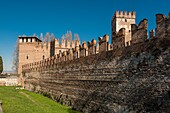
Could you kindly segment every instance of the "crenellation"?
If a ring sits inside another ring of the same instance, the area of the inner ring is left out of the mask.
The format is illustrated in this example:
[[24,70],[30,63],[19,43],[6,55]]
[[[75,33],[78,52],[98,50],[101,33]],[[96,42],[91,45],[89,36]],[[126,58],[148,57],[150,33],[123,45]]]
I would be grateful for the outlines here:
[[73,60],[80,58],[79,57],[79,47],[77,45],[74,49],[73,47]]
[[162,38],[167,37],[169,37],[170,35],[169,36],[170,30],[170,22],[169,15],[170,15],[169,13],[167,18],[164,14],[156,14],[156,37]]
[[125,28],[121,28],[117,34],[116,32],[112,40],[114,40],[113,47],[115,49],[125,47],[125,30],[126,32]]
[[[148,41],[143,43],[134,45],[127,48],[122,48],[118,50],[109,51],[100,53],[95,55],[84,57],[75,61],[70,61],[69,64],[65,63],[58,63],[55,68],[50,68],[48,67],[41,72],[35,71],[37,70],[29,71],[26,69],[27,65],[22,67],[27,71],[23,70],[25,83],[25,89],[37,92],[37,86],[40,86],[40,90],[39,90],[41,94],[47,94],[51,97],[57,97],[53,98],[58,102],[65,103],[72,106],[75,110],[82,110],[82,112],[101,112],[114,113],[116,109],[123,111],[134,112],[155,112],[159,111],[154,107],[161,103],[161,108],[160,106],[159,112],[168,112],[170,105],[170,101],[168,96],[169,88],[169,68],[170,62],[168,62],[170,58],[169,46],[170,40],[165,38],[163,43],[160,38],[155,38],[155,40]],[[83,109],[85,104],[86,104],[86,109]],[[155,53],[155,51],[159,51],[159,53]],[[159,58],[163,58],[161,62]],[[163,74],[162,78],[159,76]],[[66,97],[62,95],[68,95]],[[102,108],[97,110],[96,108]],[[66,102],[68,101],[72,104]],[[156,99],[159,98],[159,101]]]
[[122,11],[119,12],[119,17],[123,17],[124,16],[124,12]]
[[149,35],[150,39],[154,38],[155,37],[154,33],[155,35],[155,30],[153,29],[149,32],[150,36]]
[[164,14],[156,14],[156,24],[158,28],[159,24],[165,21],[166,17]]
[[67,54],[65,50],[63,53],[62,51],[62,60],[60,61],[67,61]]
[[61,46],[61,48],[65,48],[66,46],[66,40],[62,39]]
[[58,62],[62,62],[61,61],[62,54],[60,50],[59,54],[57,54],[57,56]]
[[[170,101],[168,96],[169,92],[169,80],[168,79],[170,70],[169,66],[170,54],[169,50],[170,36],[170,19],[162,15],[157,15],[157,21],[156,36],[154,36],[154,30],[149,31],[150,38],[147,42],[147,34],[148,20],[144,19],[137,25],[133,22],[131,23],[129,28],[122,26],[117,30],[112,30],[112,45],[109,44],[109,35],[104,35],[103,37],[99,37],[99,42],[97,43],[95,39],[88,43],[88,47],[84,41],[81,45],[77,45],[74,40],[74,48],[70,48],[67,50],[59,50],[59,53],[51,57],[47,57],[40,61],[28,62],[24,65],[22,65],[22,72],[24,76],[23,80],[24,86],[27,90],[37,91],[37,86],[41,87],[40,92],[49,95],[57,101],[71,105],[74,109],[86,112],[105,112],[109,113],[116,112],[117,109],[122,112],[158,112],[167,112],[170,107]],[[24,60],[27,55],[30,59],[30,46],[24,54]],[[131,32],[131,40],[126,40],[127,32]],[[36,42],[33,47],[36,48],[34,52],[40,50],[35,47],[40,42]],[[22,45],[29,45],[34,45],[29,43],[19,44]],[[97,53],[97,45],[98,43],[99,53]],[[111,46],[113,51],[109,51]],[[154,108],[158,106],[158,110]]]
[[88,55],[91,55],[96,54],[96,43],[97,45],[96,40],[93,39],[91,42],[88,42]]
[[75,48],[75,41],[73,40],[71,44],[71,48]]
[[120,16],[119,15],[119,11],[116,11],[113,17],[112,16],[112,20],[116,17]]
[[[73,45],[72,45],[70,40],[67,40],[63,39],[60,43],[60,39],[55,39],[54,37],[49,41],[45,40],[43,41],[39,39],[38,38],[37,36],[27,36],[23,35],[22,37],[20,36],[18,37],[19,41],[18,40],[19,48],[19,53],[18,60],[19,58],[18,74],[21,74],[22,66],[23,65],[28,63],[40,61],[49,57],[51,57],[57,54],[59,54],[59,51],[64,52],[62,51],[67,51],[67,50],[72,48],[72,46],[76,47],[75,46],[75,44],[78,45],[80,44],[80,42],[79,40],[73,41]],[[40,38],[42,39],[44,37]]]
[[[139,27],[135,24],[131,24],[131,31],[136,31],[138,28]],[[134,32],[131,34],[133,35]]]
[[75,40],[75,46],[79,46],[80,44],[80,40]]
[[108,51],[109,49],[109,34],[108,36],[107,34],[102,37],[104,38],[100,37],[98,38],[99,40],[99,53],[103,51]]
[[132,44],[141,43],[145,41],[148,37],[147,31],[148,25],[148,20],[147,19],[143,19],[143,21],[142,19],[138,25],[131,24],[133,25],[131,25],[132,31],[132,38],[131,42]]
[[148,20],[147,19],[143,19],[142,22],[141,20],[138,26],[138,29],[147,29],[148,27]]
[[126,18],[131,18],[132,14],[132,12],[128,12],[128,14]]
[[73,60],[73,50],[71,49],[70,48],[67,52],[67,60]]
[[116,11],[114,17],[112,18],[136,18],[136,12],[132,12],[122,11]]
[[127,11],[125,11],[123,12],[125,17],[129,16],[128,15]]
[[79,46],[80,52],[80,57],[84,57],[87,56],[87,47],[86,42],[83,42],[82,45]]
[[60,43],[60,39],[55,39],[55,47],[59,47],[60,46],[59,41]]
[[66,40],[66,48],[71,48],[70,41],[71,40]]

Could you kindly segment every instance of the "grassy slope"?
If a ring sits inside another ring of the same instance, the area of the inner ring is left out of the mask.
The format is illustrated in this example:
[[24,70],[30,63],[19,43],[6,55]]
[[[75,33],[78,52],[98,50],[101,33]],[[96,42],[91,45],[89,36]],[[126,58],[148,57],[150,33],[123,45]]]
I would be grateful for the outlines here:
[[48,98],[38,94],[24,90],[16,90],[15,87],[0,87],[0,100],[2,100],[3,104],[3,112],[6,113],[79,113],[77,112],[72,110],[68,107],[61,105]]

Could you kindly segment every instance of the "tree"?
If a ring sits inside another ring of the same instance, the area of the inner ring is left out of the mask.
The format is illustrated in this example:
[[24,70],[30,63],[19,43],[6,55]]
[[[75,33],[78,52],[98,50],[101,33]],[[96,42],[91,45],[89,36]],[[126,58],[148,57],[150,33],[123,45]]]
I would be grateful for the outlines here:
[[1,55],[0,58],[0,75],[3,71],[3,61]]
[[74,40],[80,40],[79,34],[74,34]]
[[62,40],[67,40],[72,41],[72,32],[71,31],[67,31],[66,34],[62,35]]
[[46,43],[46,47],[48,47],[48,43],[50,42],[50,34],[51,33],[47,32],[44,38],[44,43]]
[[18,40],[17,40],[15,48],[13,54],[13,64],[12,68],[16,73],[18,69],[18,48],[19,50],[18,45]]

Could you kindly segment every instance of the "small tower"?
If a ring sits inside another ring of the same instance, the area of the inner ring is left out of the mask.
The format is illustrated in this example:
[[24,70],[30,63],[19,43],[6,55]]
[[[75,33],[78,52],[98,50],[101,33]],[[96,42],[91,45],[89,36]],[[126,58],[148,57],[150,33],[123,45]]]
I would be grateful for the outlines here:
[[135,24],[136,22],[136,12],[128,12],[124,11],[124,12],[122,11],[118,12],[120,11],[116,11],[112,19],[112,26],[111,24],[112,28],[112,42],[113,46],[115,42],[114,41],[114,37],[116,36],[114,36],[121,28],[125,28],[125,46],[126,46],[130,45],[131,37],[131,24]]
[[31,63],[42,60],[45,58],[51,57],[50,56],[50,48],[42,47],[42,41],[35,36],[19,36],[18,39],[18,74],[21,74],[22,70],[22,66],[25,64]]

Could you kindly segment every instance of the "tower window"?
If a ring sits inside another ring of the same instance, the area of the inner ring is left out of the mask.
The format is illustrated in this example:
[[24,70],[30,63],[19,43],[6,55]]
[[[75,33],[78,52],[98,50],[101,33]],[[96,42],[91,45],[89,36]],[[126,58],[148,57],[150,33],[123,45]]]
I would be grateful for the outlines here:
[[44,61],[45,57],[43,54],[43,59]]
[[125,22],[127,22],[127,19],[125,19]]
[[26,38],[26,42],[28,42],[28,38]]
[[27,55],[26,59],[28,60],[29,58]]

